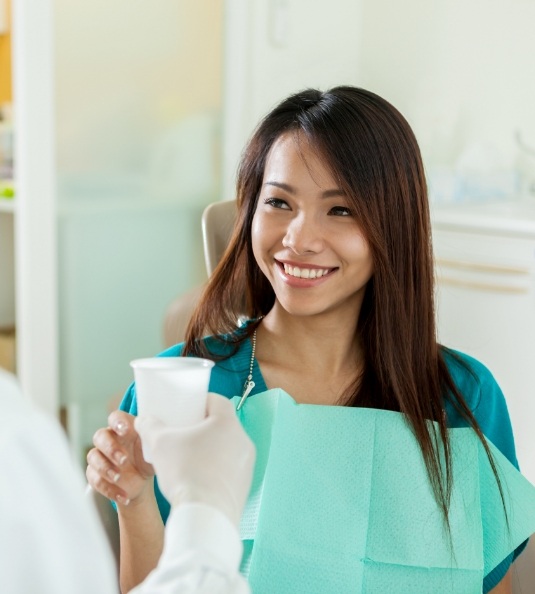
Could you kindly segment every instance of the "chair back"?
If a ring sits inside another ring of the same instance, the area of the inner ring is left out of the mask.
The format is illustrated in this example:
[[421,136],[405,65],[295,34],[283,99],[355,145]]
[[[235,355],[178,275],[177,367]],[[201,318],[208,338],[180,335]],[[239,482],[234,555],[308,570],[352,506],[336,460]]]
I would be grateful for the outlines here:
[[227,246],[235,223],[237,212],[237,205],[235,200],[216,202],[207,206],[202,215],[202,230],[205,260],[208,277],[212,274]]

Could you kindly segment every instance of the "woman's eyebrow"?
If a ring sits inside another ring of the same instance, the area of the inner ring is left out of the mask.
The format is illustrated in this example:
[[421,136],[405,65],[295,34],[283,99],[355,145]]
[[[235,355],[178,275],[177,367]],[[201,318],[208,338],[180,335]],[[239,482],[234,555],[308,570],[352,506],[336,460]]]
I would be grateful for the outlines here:
[[[273,181],[268,181],[263,184],[264,186],[268,185],[277,187],[291,194],[296,194],[296,189],[292,186],[283,182]],[[336,187],[332,189],[326,190],[321,195],[322,198],[339,197],[345,196],[344,192]]]
[[293,194],[297,193],[294,187],[288,184],[282,182],[272,181],[268,181],[264,183],[264,187],[266,185],[274,186],[284,190],[289,193]]

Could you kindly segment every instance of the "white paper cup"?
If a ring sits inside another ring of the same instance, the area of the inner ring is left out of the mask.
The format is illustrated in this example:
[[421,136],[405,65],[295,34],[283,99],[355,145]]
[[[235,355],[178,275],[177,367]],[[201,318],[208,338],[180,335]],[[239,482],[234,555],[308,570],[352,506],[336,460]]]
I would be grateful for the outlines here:
[[[192,425],[202,420],[206,414],[206,402],[211,370],[215,363],[211,360],[189,357],[155,357],[153,358],[137,359],[129,362],[134,371],[138,411],[139,416],[153,416],[166,423],[178,427]],[[143,454],[146,461],[150,462],[150,453],[142,442]]]

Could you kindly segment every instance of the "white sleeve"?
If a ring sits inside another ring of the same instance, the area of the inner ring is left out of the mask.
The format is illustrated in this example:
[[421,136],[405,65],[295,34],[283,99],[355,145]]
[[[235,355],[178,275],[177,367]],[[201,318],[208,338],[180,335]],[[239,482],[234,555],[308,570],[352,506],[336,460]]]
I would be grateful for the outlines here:
[[97,514],[84,494],[85,484],[81,471],[72,461],[66,439],[58,423],[31,407],[5,378],[0,376],[0,513],[0,592],[19,594],[34,592],[41,594],[118,594],[117,574],[111,552],[100,525]]
[[130,594],[250,594],[250,589],[246,581],[239,573],[238,569],[242,554],[242,544],[237,531],[233,524],[221,513],[214,508],[201,504],[184,504],[172,510],[166,526],[164,549],[158,565],[142,584],[133,590]]

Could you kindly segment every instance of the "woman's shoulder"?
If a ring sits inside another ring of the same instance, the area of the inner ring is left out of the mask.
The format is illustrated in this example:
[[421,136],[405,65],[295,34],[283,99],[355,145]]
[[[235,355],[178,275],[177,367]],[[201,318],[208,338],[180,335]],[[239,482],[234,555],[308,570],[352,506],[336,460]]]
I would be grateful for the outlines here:
[[[454,383],[462,397],[474,416],[482,432],[514,465],[518,467],[515,450],[513,433],[506,401],[503,392],[491,372],[483,363],[471,356],[453,349],[443,348],[444,360]],[[445,407],[448,420],[448,424],[451,428],[467,426],[466,420],[459,415],[450,402],[446,400]]]
[[[203,344],[209,355],[215,359],[225,359],[233,357],[240,349],[241,344],[246,335],[246,327],[254,320],[246,320],[241,323],[233,330],[227,333],[214,335],[205,336],[202,340]],[[159,353],[157,357],[173,357],[182,356],[186,342],[181,342],[170,347]]]
[[481,403],[483,397],[494,397],[499,396],[503,398],[501,391],[492,373],[485,364],[474,357],[460,351],[445,347],[442,347],[442,355],[451,377],[455,385],[464,398],[470,409],[474,412]]

